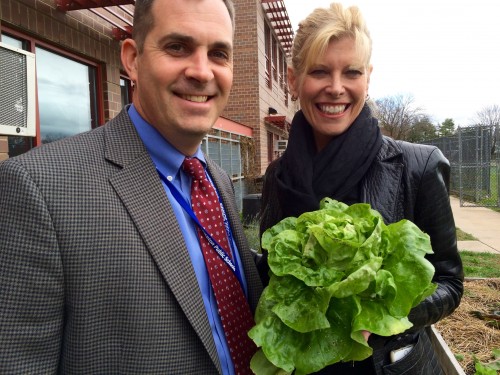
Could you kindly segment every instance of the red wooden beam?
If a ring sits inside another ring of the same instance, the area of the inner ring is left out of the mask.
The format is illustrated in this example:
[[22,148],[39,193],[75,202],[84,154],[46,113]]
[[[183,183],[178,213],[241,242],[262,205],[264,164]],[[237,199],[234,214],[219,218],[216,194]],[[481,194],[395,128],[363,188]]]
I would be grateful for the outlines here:
[[261,0],[262,6],[266,14],[272,28],[273,28],[279,39],[280,43],[287,54],[288,54],[293,40],[294,32],[283,0]]
[[271,7],[267,9],[266,8],[266,13],[277,12],[282,12],[286,11],[286,8],[285,7],[277,6],[275,7]]
[[121,21],[125,23],[127,25],[132,26],[132,20],[126,18],[121,16],[121,15],[116,12],[111,8],[105,8],[105,10]]
[[111,6],[118,6],[123,5],[134,4],[136,0],[54,0],[58,10],[63,11],[68,11],[84,9],[99,8]]
[[130,26],[126,26],[122,28],[116,27],[115,26],[112,30],[113,38],[116,40],[124,40],[128,38],[131,38],[132,34],[132,27]]
[[290,22],[288,17],[281,16],[279,15],[275,15],[273,12],[272,17],[269,18],[271,22],[288,22],[286,21]]

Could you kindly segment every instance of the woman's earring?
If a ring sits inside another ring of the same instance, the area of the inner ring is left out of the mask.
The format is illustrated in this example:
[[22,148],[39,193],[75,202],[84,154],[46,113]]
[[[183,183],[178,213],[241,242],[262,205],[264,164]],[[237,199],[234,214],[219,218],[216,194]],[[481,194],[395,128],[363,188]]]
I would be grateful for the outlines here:
[[291,99],[293,102],[297,101],[298,98],[297,97],[295,94],[292,94]]
[[369,101],[370,99],[370,95],[367,93],[365,100],[365,102]]

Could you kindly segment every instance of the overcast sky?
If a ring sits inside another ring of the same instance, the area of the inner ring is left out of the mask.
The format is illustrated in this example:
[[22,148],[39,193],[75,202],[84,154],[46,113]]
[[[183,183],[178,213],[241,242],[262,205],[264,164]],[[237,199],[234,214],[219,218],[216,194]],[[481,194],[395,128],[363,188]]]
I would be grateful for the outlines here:
[[[373,44],[372,62],[374,69],[371,77],[370,94],[373,99],[401,94],[414,96],[416,104],[432,117],[435,123],[440,123],[447,118],[452,118],[457,126],[468,126],[474,114],[486,106],[495,104],[500,105],[500,0],[339,0],[345,5],[357,5],[364,15],[371,33]],[[284,0],[293,27],[295,31],[299,22],[315,8],[329,6],[331,0]]]

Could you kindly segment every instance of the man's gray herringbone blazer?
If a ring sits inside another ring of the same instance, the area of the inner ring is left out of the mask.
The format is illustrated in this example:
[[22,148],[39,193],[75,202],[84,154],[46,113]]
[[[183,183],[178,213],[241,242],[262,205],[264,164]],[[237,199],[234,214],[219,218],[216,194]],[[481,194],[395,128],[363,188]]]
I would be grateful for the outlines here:
[[[117,117],[104,126],[90,132],[44,146],[0,164],[0,374],[46,374],[53,373],[78,374],[220,374],[220,366],[199,288],[182,234],[154,166],[127,113],[124,109]],[[221,194],[241,257],[248,284],[250,304],[253,312],[263,289],[241,226],[230,179],[217,165],[208,159],[209,171]]]

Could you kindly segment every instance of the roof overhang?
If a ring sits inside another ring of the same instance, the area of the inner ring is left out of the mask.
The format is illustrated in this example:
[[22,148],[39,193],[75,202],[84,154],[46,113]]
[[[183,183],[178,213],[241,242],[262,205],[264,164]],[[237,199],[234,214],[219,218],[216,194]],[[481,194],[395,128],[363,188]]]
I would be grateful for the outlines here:
[[291,125],[287,120],[285,115],[272,115],[264,117],[264,121],[268,124],[270,124],[279,128],[285,131],[289,131],[291,126]]
[[[79,10],[87,10],[95,14],[109,23],[113,26],[113,39],[122,40],[131,37],[133,25],[133,13],[135,0],[54,0],[58,10],[63,12]],[[283,0],[261,0],[262,6],[285,52],[289,54],[293,41],[294,32]]]

